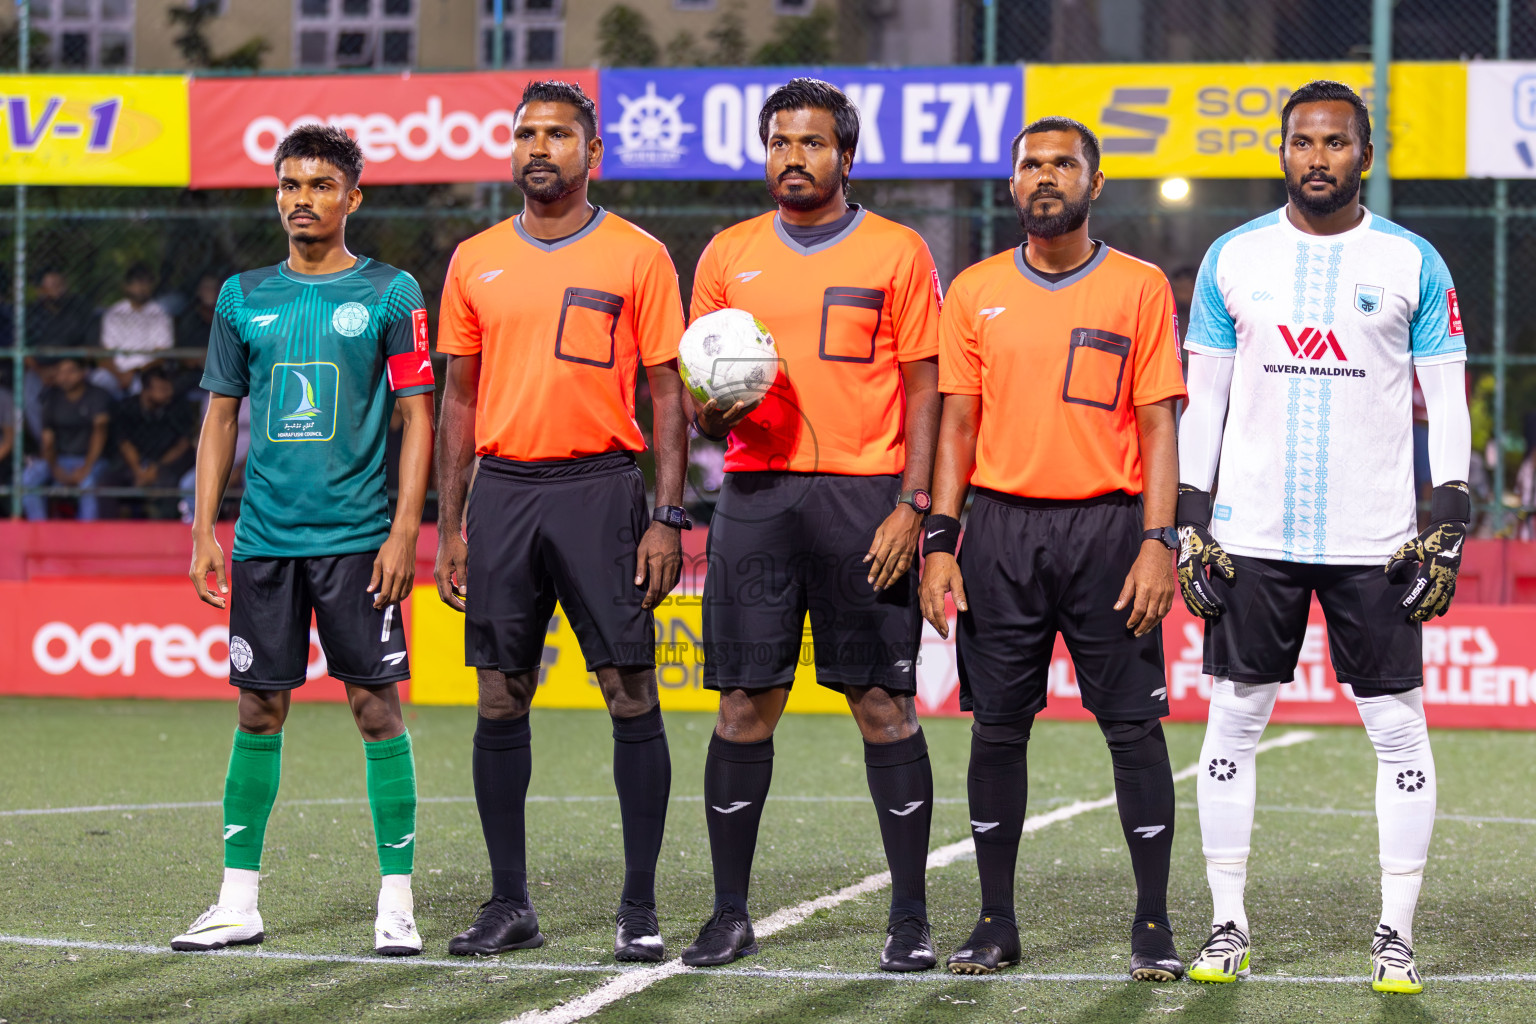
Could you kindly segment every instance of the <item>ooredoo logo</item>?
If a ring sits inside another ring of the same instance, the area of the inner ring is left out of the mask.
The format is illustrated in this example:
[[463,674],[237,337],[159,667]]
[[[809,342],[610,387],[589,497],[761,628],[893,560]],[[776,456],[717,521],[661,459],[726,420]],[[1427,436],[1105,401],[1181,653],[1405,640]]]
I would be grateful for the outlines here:
[[[50,621],[41,626],[33,636],[31,651],[35,664],[46,674],[60,676],[79,669],[98,677],[157,673],[167,678],[184,678],[198,671],[213,679],[227,678],[229,672],[230,642],[227,625],[212,625],[199,632],[178,622],[167,625],[92,623],[79,630],[65,621]],[[319,649],[317,633],[311,628],[310,661],[305,675],[311,680],[327,674],[327,663]]]
[[514,111],[503,108],[491,110],[482,116],[460,109],[444,113],[442,96],[432,95],[426,98],[425,109],[409,113],[398,119],[382,111],[363,114],[352,112],[333,113],[325,117],[304,114],[287,123],[272,115],[257,116],[248,123],[241,138],[245,154],[254,163],[270,166],[278,144],[290,131],[305,123],[323,123],[343,128],[355,137],[368,163],[384,163],[399,156],[410,162],[423,162],[439,155],[460,162],[482,154],[499,161],[509,160],[513,151]]

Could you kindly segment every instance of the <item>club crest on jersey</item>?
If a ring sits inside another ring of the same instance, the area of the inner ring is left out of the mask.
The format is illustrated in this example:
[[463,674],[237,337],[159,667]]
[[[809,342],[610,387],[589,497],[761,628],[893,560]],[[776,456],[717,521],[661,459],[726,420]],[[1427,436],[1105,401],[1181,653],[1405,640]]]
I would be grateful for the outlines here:
[[331,319],[332,328],[338,333],[346,337],[357,337],[364,333],[370,320],[370,314],[368,308],[358,302],[347,302],[338,307],[334,312]]
[[1278,325],[1279,330],[1292,356],[1304,359],[1321,360],[1330,350],[1339,361],[1348,361],[1334,333],[1330,330],[1326,332],[1317,327],[1306,327],[1294,332],[1288,325]]
[[1375,315],[1382,309],[1384,301],[1384,288],[1380,286],[1357,284],[1354,295],[1354,306],[1362,315],[1369,316]]

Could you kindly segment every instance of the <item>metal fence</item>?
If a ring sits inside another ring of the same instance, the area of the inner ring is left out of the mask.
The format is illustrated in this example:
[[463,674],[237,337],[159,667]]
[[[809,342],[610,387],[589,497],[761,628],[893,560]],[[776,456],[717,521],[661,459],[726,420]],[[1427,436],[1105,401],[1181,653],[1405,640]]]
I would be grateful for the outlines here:
[[[1392,56],[1398,60],[1536,57],[1536,3],[1476,0],[1451,5],[1418,0],[1143,0],[964,0],[959,6],[959,62],[1370,60],[1373,30],[1390,11]],[[36,401],[36,359],[60,354],[57,340],[39,333],[39,284],[42,271],[59,270],[82,305],[97,311],[119,298],[125,269],[140,262],[154,270],[161,300],[175,315],[194,307],[198,279],[279,261],[286,251],[269,192],[31,187],[10,211],[0,209],[0,252],[13,252],[19,288],[0,314],[0,345],[15,344],[0,373],[19,399]],[[1512,529],[1507,486],[1527,448],[1526,421],[1536,428],[1536,290],[1515,285],[1536,276],[1536,182],[1399,180],[1391,183],[1392,217],[1427,238],[1444,256],[1458,285],[1471,356],[1476,460],[1486,472],[1484,532]],[[518,195],[509,185],[490,183],[474,186],[371,187],[348,229],[351,248],[413,272],[422,285],[433,319],[448,258],[457,242],[516,210]],[[1200,181],[1192,203],[1175,209],[1158,201],[1156,181],[1111,181],[1093,214],[1096,236],[1174,272],[1197,265],[1207,245],[1221,233],[1285,201],[1279,180]],[[854,199],[919,230],[930,243],[945,282],[979,257],[1021,241],[1003,181],[865,182],[854,180]],[[697,257],[715,231],[770,207],[759,184],[715,182],[596,182],[593,200],[639,224],[669,245],[687,295]],[[0,493],[19,516],[23,462],[36,450],[36,430],[25,430],[0,464]],[[53,501],[50,513],[68,515],[80,488],[54,487],[33,491]],[[123,485],[98,492],[141,512],[145,489]],[[170,500],[183,492],[170,487],[152,492]]]

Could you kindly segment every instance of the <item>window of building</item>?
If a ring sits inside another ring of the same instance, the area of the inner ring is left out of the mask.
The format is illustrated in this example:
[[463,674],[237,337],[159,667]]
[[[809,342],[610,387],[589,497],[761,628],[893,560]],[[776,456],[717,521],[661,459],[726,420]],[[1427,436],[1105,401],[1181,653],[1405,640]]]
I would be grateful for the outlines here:
[[31,55],[34,67],[49,67],[62,70],[111,69],[131,67],[133,58],[132,45],[134,0],[29,0],[32,30],[42,33],[47,42]]
[[[557,65],[561,59],[563,27],[563,6],[560,0],[503,0],[503,67],[537,67]],[[480,62],[483,67],[495,67],[494,51],[496,35],[495,0],[480,0]]]
[[297,64],[306,68],[384,68],[409,67],[415,63],[417,0],[295,0],[295,27]]

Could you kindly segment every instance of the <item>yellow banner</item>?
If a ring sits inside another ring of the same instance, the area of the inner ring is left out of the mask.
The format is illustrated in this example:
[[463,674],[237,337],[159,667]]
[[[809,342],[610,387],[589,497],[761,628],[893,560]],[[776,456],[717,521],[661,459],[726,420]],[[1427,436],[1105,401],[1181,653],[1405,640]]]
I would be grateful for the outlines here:
[[[464,617],[441,603],[434,586],[417,586],[413,593],[411,631],[412,703],[473,705],[477,697],[475,670],[464,666]],[[719,694],[703,687],[701,600],[698,596],[673,596],[656,609],[657,643],[657,676],[663,710],[715,711]],[[594,675],[587,671],[577,638],[561,608],[557,606],[546,638],[536,705],[545,708],[601,708],[605,705]],[[847,702],[841,694],[816,684],[808,630],[802,648],[801,664],[787,707],[788,712],[847,713]]]
[[0,135],[0,184],[185,186],[190,179],[188,79],[170,76],[96,76],[0,75],[4,128]]
[[[1371,105],[1373,72],[1368,63],[1280,64],[1228,64],[1026,65],[1026,121],[1053,114],[1077,118],[1100,135],[1106,176],[1132,178],[1278,178],[1279,114],[1292,91],[1309,81],[1322,78],[1344,81]],[[1400,178],[1460,178],[1465,176],[1466,68],[1462,63],[1397,63],[1391,67],[1390,160],[1392,176]]]

